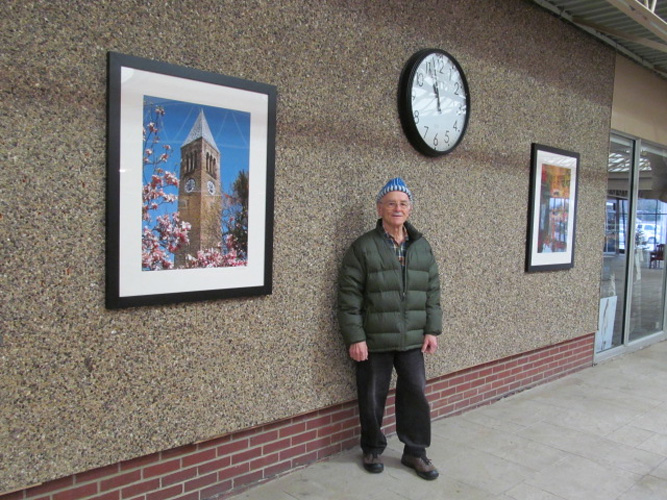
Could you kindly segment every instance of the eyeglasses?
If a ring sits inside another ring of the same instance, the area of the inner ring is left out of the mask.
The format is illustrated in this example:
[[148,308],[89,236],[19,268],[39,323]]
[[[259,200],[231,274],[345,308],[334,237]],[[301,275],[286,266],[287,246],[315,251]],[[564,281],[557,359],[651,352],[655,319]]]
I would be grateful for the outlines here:
[[383,202],[383,204],[393,209],[397,208],[406,209],[410,207],[411,203],[408,201],[386,201],[388,202]]

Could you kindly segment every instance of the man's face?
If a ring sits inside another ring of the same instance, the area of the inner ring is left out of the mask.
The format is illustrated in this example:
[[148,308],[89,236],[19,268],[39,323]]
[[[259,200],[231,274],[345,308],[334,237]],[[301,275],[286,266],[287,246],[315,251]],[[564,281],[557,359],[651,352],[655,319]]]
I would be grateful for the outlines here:
[[407,220],[411,211],[412,205],[407,194],[400,191],[393,191],[386,194],[377,205],[378,216],[381,217],[385,225],[389,227],[401,227]]

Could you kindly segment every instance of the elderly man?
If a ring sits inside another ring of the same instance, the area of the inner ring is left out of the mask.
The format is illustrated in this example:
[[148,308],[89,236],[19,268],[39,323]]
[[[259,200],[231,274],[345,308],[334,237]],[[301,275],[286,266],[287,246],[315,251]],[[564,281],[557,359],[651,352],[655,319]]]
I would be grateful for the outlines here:
[[430,408],[425,393],[424,353],[434,353],[437,348],[437,336],[443,331],[438,268],[429,243],[407,220],[412,210],[413,195],[401,178],[393,178],[381,189],[376,200],[379,219],[375,228],[358,238],[345,253],[339,276],[338,317],[342,335],[350,356],[356,363],[356,371],[364,468],[370,473],[380,473],[385,469],[380,457],[388,442],[381,428],[393,368],[397,373],[395,410],[398,439],[405,445],[401,463],[413,469],[420,477],[431,480],[438,477],[438,472],[425,454],[431,438]]

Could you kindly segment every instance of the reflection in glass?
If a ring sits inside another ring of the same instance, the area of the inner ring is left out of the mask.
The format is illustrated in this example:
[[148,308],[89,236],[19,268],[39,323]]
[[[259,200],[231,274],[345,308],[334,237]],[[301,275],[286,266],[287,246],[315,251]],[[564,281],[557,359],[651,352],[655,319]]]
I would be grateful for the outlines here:
[[664,265],[664,248],[667,223],[667,163],[667,151],[645,145],[641,149],[639,168],[638,198],[635,231],[636,248],[634,252],[635,266],[632,291],[629,340],[633,341],[663,330],[663,316],[665,270]]
[[600,284],[599,330],[596,342],[596,352],[601,352],[642,338],[664,330],[666,276],[664,262],[664,251],[667,240],[667,149],[641,143],[640,153],[636,156],[635,149],[640,142],[612,135],[610,143],[606,208],[605,235],[603,250],[604,259]]
[[599,322],[599,333],[596,345],[596,353],[621,345],[623,341],[623,330],[627,252],[626,254],[626,237],[629,219],[629,198],[631,182],[631,172],[633,145],[631,141],[620,137],[612,136],[608,166],[608,177],[603,267],[601,272]]

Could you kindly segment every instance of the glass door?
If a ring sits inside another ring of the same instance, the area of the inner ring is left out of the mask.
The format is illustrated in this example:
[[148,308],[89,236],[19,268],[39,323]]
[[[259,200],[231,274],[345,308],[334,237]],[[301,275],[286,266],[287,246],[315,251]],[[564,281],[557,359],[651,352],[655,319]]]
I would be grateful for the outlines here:
[[623,344],[624,314],[627,265],[627,238],[629,223],[629,205],[632,179],[631,172],[633,153],[633,142],[621,137],[611,136],[608,169],[605,232],[600,290],[599,329],[596,344],[596,352],[601,352]]
[[663,330],[664,326],[664,286],[665,278],[664,251],[666,230],[667,204],[662,199],[667,200],[667,156],[663,150],[646,145],[641,145],[639,167],[638,197],[635,224],[636,246],[634,252],[636,263],[632,291],[632,302],[630,310],[630,323],[629,340],[634,341]]
[[667,149],[646,144],[639,141],[611,134],[608,168],[605,232],[600,290],[599,326],[596,341],[596,353],[638,341],[665,330],[665,287],[667,282],[664,261],[664,251],[667,240]]

